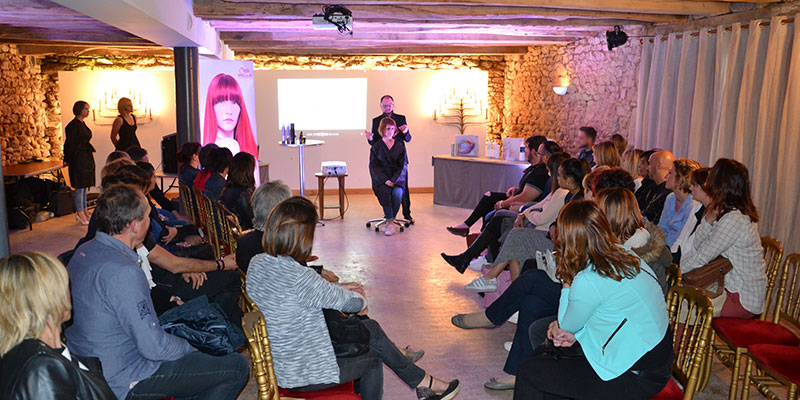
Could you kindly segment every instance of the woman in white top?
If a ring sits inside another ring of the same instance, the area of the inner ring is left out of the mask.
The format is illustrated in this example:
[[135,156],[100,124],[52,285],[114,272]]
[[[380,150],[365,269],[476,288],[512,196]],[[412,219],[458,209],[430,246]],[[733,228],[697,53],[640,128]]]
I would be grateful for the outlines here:
[[[317,222],[317,212],[313,203],[303,197],[292,197],[278,204],[269,216],[262,242],[265,252],[253,257],[248,268],[246,291],[263,313],[269,335],[277,382],[280,387],[301,391],[315,391],[359,379],[360,394],[364,400],[380,400],[383,390],[383,365],[389,366],[411,389],[415,388],[419,399],[452,399],[460,389],[459,380],[445,382],[433,377],[417,366],[390,340],[377,322],[365,317],[367,304],[362,285],[340,285],[329,282],[303,263],[311,257],[314,232]],[[338,310],[347,313],[358,313],[362,316],[361,323],[370,332],[369,349],[365,354],[349,357],[336,357],[322,309]]]
[[706,187],[706,191],[711,200],[710,205],[696,232],[696,236],[692,242],[694,253],[681,261],[681,271],[686,273],[705,265],[720,255],[728,259],[734,268],[725,276],[725,289],[722,295],[714,299],[711,303],[716,303],[715,314],[726,317],[750,318],[764,311],[767,281],[758,225],[758,211],[751,198],[748,167],[735,160],[722,158],[717,160],[710,173]]
[[622,158],[621,167],[627,171],[634,179],[634,193],[641,187],[642,181],[644,178],[639,172],[639,162],[642,156],[643,150],[639,149],[631,149],[624,152]]
[[673,255],[673,263],[680,265],[680,260],[689,258],[694,249],[691,244],[694,239],[696,231],[708,208],[711,200],[705,190],[705,185],[711,168],[699,168],[690,174],[690,188],[692,199],[697,203],[693,207],[677,239],[672,245],[670,249]]

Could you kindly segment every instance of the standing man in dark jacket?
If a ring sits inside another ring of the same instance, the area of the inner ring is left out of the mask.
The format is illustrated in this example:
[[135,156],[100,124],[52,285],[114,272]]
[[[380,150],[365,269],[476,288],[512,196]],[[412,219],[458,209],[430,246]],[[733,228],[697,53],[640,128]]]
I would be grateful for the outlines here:
[[[394,113],[394,101],[391,95],[385,95],[380,98],[381,108],[384,113],[372,119],[372,128],[366,137],[371,146],[375,141],[381,139],[379,132],[380,121],[385,117],[389,117],[393,119],[397,126],[397,132],[395,138],[407,142],[411,142],[411,134],[404,115]],[[410,202],[407,172],[406,175],[406,189],[404,192],[401,205],[402,205],[403,218],[409,221],[413,224],[414,222],[410,212]],[[406,156],[406,164],[408,164],[407,154]]]

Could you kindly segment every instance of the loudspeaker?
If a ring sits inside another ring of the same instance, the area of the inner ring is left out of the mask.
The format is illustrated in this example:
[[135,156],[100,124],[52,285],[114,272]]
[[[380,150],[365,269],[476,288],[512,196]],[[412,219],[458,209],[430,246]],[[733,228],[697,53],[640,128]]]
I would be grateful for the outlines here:
[[162,158],[162,171],[165,173],[178,173],[177,148],[177,134],[173,133],[165,136],[163,136],[161,144]]

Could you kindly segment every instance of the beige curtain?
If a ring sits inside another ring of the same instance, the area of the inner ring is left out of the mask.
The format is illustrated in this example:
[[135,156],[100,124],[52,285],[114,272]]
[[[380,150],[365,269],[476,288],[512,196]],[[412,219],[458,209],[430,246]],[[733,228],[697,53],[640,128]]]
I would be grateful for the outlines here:
[[639,76],[639,91],[636,126],[632,143],[640,149],[659,147],[672,150],[676,157],[688,157],[710,167],[720,157],[736,158],[748,166],[751,174],[753,195],[760,212],[762,235],[773,236],[784,242],[787,251],[800,251],[800,235],[792,235],[794,226],[800,226],[800,212],[796,204],[800,195],[800,54],[800,35],[795,28],[795,23],[785,23],[786,17],[775,17],[766,24],[759,20],[655,38],[650,46],[644,45]]

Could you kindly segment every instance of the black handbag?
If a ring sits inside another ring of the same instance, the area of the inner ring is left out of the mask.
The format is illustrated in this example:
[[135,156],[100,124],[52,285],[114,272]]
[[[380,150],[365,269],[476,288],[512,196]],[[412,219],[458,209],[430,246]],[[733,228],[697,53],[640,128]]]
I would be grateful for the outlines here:
[[540,345],[534,349],[533,357],[543,359],[557,360],[560,359],[568,359],[585,358],[582,348],[577,341],[571,346],[567,347],[556,347],[551,339],[547,339]]
[[337,310],[327,309],[323,309],[324,315],[336,357],[339,358],[356,357],[367,353],[369,349],[370,331],[362,324],[362,318],[368,317],[361,317],[356,314],[347,314]]

